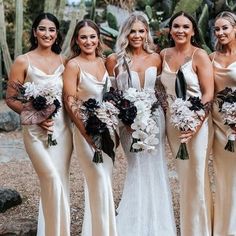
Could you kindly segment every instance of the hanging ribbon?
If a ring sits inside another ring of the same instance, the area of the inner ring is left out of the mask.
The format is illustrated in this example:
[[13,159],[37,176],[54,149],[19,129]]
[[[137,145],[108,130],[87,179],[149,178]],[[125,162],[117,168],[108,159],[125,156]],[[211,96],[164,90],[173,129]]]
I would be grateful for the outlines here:
[[185,78],[183,73],[181,69],[182,68],[180,68],[177,73],[176,77],[175,86],[176,97],[179,98],[183,98],[181,99],[186,100],[186,96],[187,86]]

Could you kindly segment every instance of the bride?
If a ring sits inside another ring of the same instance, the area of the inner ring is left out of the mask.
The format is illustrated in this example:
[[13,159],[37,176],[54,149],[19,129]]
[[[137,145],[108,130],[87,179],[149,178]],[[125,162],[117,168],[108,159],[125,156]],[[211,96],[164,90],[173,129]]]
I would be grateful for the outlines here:
[[[176,230],[173,212],[171,194],[168,179],[168,175],[165,157],[165,123],[164,114],[162,108],[158,106],[156,120],[159,131],[157,135],[159,142],[153,151],[130,152],[130,147],[132,143],[132,132],[131,128],[124,125],[120,129],[120,135],[121,143],[128,161],[128,168],[122,198],[117,211],[117,225],[118,235],[133,236],[156,236],[165,235],[172,236],[176,235]],[[154,47],[147,22],[143,14],[137,13],[133,13],[126,20],[120,30],[116,46],[116,54],[113,54],[107,58],[106,66],[110,76],[115,76],[116,86],[123,91],[127,89],[130,85],[138,90],[150,90],[154,91],[157,75],[161,73],[161,63],[160,56],[153,51]],[[127,83],[130,79],[130,84]]]

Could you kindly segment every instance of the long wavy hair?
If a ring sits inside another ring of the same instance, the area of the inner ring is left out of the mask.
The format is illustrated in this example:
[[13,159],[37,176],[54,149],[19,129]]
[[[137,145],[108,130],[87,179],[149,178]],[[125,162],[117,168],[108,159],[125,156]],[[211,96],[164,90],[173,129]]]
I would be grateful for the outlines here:
[[59,31],[59,27],[60,27],[58,19],[52,14],[50,13],[40,13],[35,19],[32,25],[31,29],[30,42],[31,46],[29,50],[30,51],[36,49],[38,46],[38,42],[35,37],[34,34],[34,33],[37,29],[37,28],[42,20],[46,19],[54,23],[56,27],[57,33],[57,38],[51,48],[52,51],[57,54],[60,54],[61,50],[62,39],[61,35]]
[[103,53],[102,44],[101,40],[99,27],[98,27],[96,23],[89,19],[85,19],[79,22],[78,22],[76,26],[70,43],[71,54],[70,59],[75,57],[79,55],[80,55],[81,51],[78,44],[77,45],[77,41],[80,29],[86,26],[88,26],[92,28],[96,31],[98,38],[98,45],[96,49],[96,56],[103,57]]
[[191,44],[194,46],[202,48],[200,37],[199,29],[198,28],[197,24],[195,20],[192,16],[187,13],[183,11],[180,11],[178,12],[172,16],[169,22],[169,32],[168,36],[169,42],[170,47],[174,47],[175,45],[175,43],[171,36],[170,32],[173,25],[173,22],[177,17],[182,16],[186,17],[187,18],[191,21],[193,28],[194,34],[191,39]]
[[[224,19],[228,21],[233,27],[236,27],[236,15],[233,13],[228,11],[224,11],[220,13],[216,16],[215,21],[215,22],[219,19]],[[222,51],[224,49],[224,45],[222,45],[216,38],[215,49],[217,51]]]
[[118,68],[119,72],[125,71],[126,69],[125,63],[124,60],[125,58],[129,63],[131,58],[132,52],[132,48],[129,44],[128,36],[130,35],[132,25],[137,21],[139,21],[143,23],[146,29],[147,33],[147,37],[146,42],[143,43],[143,48],[146,52],[150,54],[154,52],[155,50],[155,46],[152,39],[148,23],[146,19],[144,14],[140,13],[134,12],[126,19],[120,29],[116,44],[117,63],[116,68]]

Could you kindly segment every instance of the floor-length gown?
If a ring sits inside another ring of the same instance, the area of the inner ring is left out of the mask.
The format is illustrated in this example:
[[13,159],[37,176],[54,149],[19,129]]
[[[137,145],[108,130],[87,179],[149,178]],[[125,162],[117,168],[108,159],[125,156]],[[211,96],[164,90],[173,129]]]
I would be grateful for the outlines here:
[[[47,132],[37,125],[23,125],[23,137],[26,150],[32,162],[34,168],[39,178],[41,191],[41,197],[39,209],[38,227],[37,236],[70,236],[70,212],[69,189],[69,168],[72,149],[72,135],[69,118],[66,114],[62,103],[62,107],[54,118],[53,136],[57,141],[57,145],[48,147],[47,142]],[[29,63],[25,82],[33,82],[36,84],[42,84],[46,86],[59,86],[62,90],[62,74],[64,70],[64,65],[62,64],[55,70],[53,74],[49,75],[45,73],[30,63],[30,56],[26,55]]]
[[[117,210],[117,228],[119,236],[176,236],[176,227],[173,214],[172,201],[168,177],[168,172],[165,157],[165,120],[163,111],[160,106],[158,109],[158,115],[156,118],[159,129],[157,136],[159,140],[159,143],[152,152],[145,151],[139,152],[130,152],[130,148],[132,140],[131,133],[122,125],[120,129],[120,137],[121,143],[128,161],[128,167],[121,201]],[[145,72],[145,78],[144,89],[154,89],[157,76],[157,68],[153,66],[147,68]],[[137,72],[131,70],[132,83],[132,87],[141,90],[139,77]],[[117,78],[118,84],[122,85],[127,83],[121,80],[127,80],[126,73],[121,73]],[[124,89],[125,86],[120,89]]]
[[[74,135],[74,139],[76,154],[78,156],[81,167],[85,177],[85,210],[83,223],[82,236],[117,236],[115,220],[115,209],[112,190],[112,177],[113,163],[111,158],[103,152],[103,163],[95,163],[92,161],[94,153],[94,149],[89,145],[76,126],[75,125],[73,131]],[[102,92],[105,82],[108,77],[107,71],[104,75],[102,81],[98,81],[94,76],[80,68],[80,75],[77,87],[78,96],[80,100],[85,101],[91,98],[93,98],[101,102],[102,98]],[[110,82],[108,79],[108,87],[110,86]]]
[[[213,115],[214,135],[213,150],[214,164],[215,170],[216,188],[214,210],[214,236],[236,236],[236,153],[223,150],[227,142],[227,136],[230,130],[228,126],[224,124],[220,114],[217,102],[215,100],[213,108]],[[213,60],[215,83],[215,94],[220,91],[227,87],[231,88],[236,89],[236,61],[232,63],[226,67],[221,66],[219,63]]]
[[[187,147],[189,155],[189,160],[176,160],[178,177],[180,186],[180,220],[181,236],[212,236],[212,204],[208,172],[208,160],[212,143],[211,125],[210,118],[206,118],[197,134],[187,143]],[[181,68],[186,80],[187,86],[187,96],[197,96],[201,98],[202,96],[199,83],[197,76],[192,67],[192,63],[194,58],[194,52],[191,59],[183,65],[182,64]],[[164,54],[163,67],[161,77],[161,81],[165,88],[168,98],[168,103],[170,106],[176,96],[175,89],[176,72],[171,71],[165,59],[165,55]],[[170,122],[170,110],[168,105],[166,116],[167,136],[173,156],[176,157],[177,152],[180,145],[179,132]]]

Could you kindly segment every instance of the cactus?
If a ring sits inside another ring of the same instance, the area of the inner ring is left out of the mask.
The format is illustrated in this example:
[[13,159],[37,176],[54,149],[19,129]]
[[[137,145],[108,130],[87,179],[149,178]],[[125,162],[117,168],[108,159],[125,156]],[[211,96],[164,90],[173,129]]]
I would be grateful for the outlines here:
[[64,11],[66,3],[66,0],[60,0],[57,11],[57,14],[56,14],[59,20],[61,21],[63,18]]
[[15,59],[18,55],[22,54],[22,44],[23,26],[23,0],[15,0],[16,17],[15,24],[15,42],[14,53],[14,57]]
[[44,12],[49,12],[55,14],[56,14],[57,4],[57,0],[45,0],[44,5]]
[[150,5],[146,5],[145,10],[146,13],[150,21],[153,17],[152,9]]
[[176,5],[174,10],[174,14],[180,11],[184,11],[190,13],[188,14],[192,14],[196,12],[196,11],[201,5],[203,1],[204,0],[196,0],[192,1],[186,0],[180,0]]
[[10,69],[12,62],[10,55],[9,50],[6,39],[5,19],[4,14],[4,9],[3,0],[0,0],[0,32],[0,44],[2,51],[4,63],[5,68],[7,72],[8,75],[10,70]]
[[0,50],[0,100],[3,99],[3,83],[2,68],[2,58],[1,47]]
[[96,0],[92,0],[92,3],[90,15],[90,20],[91,18],[94,22],[95,20],[95,16],[96,10],[95,12],[96,8]]
[[113,29],[118,30],[118,28],[117,21],[115,17],[112,13],[108,12],[106,17],[107,19],[107,20],[109,27],[111,27]]
[[86,8],[84,2],[85,1],[81,1],[79,7],[79,12],[76,8],[71,14],[71,19],[68,32],[67,33],[62,46],[62,54],[65,54],[63,55],[68,56],[70,52],[70,46],[69,48],[71,38],[73,34],[75,26],[77,21],[83,20],[84,17],[87,13]]

